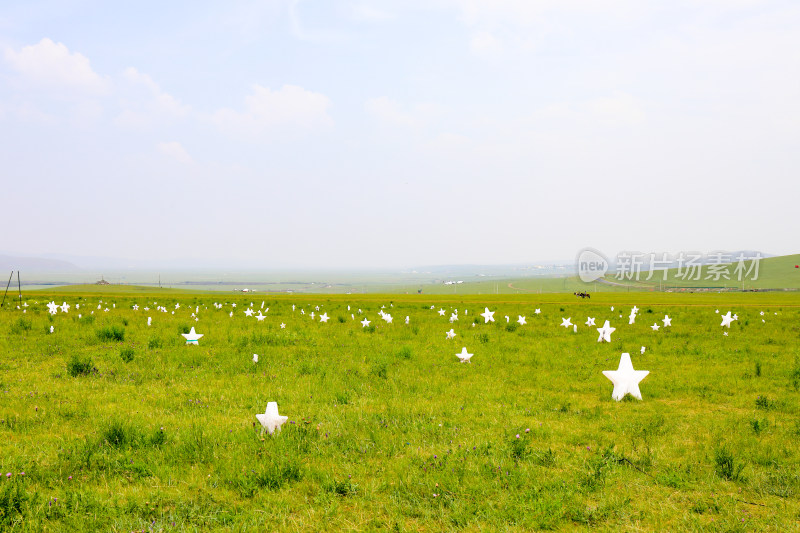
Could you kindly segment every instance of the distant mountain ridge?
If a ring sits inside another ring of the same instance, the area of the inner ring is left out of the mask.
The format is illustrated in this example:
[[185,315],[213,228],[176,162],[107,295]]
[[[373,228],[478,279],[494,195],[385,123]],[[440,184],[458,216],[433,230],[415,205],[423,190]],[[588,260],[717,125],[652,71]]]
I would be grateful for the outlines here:
[[37,257],[22,257],[6,255],[0,255],[0,277],[2,277],[2,271],[8,271],[53,272],[71,272],[81,270],[78,266],[70,262],[62,260]]

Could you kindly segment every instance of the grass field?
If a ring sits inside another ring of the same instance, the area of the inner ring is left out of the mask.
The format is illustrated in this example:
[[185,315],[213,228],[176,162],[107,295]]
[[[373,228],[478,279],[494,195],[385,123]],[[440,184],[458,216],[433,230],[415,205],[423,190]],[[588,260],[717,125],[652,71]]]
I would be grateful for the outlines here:
[[[398,531],[584,529],[589,530],[800,531],[800,296],[794,293],[678,294],[631,292],[593,294],[592,300],[580,301],[567,294],[300,296],[267,297],[261,322],[243,313],[252,304],[257,313],[265,297],[113,288],[24,293],[22,310],[6,304],[0,317],[0,530],[23,531],[394,530]],[[640,384],[643,400],[612,401],[612,384],[601,372],[616,369],[622,352],[630,352],[634,368],[651,372]],[[263,435],[255,417],[273,400],[290,420],[276,436]],[[598,343],[596,328],[583,325],[589,316],[616,327],[611,343]],[[204,335],[197,346],[186,346],[181,334],[193,326]],[[46,302],[69,303],[69,313],[48,314]],[[464,346],[474,355],[470,364],[460,364],[455,356]],[[720,327],[721,313],[739,314],[730,329]],[[493,324],[479,317],[485,306],[495,312]],[[668,313],[673,326],[652,329]],[[633,305],[640,307],[636,323],[627,323]],[[394,318],[390,325],[379,317],[381,307]],[[578,332],[559,326],[569,316]],[[458,336],[449,341],[444,333],[452,328]]]

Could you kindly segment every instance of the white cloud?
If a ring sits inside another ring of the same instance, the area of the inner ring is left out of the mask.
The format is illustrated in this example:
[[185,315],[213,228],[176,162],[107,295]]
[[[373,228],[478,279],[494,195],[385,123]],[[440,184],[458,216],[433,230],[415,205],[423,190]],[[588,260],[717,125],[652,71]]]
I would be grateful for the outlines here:
[[63,43],[56,43],[46,37],[37,44],[23,47],[19,52],[9,48],[5,50],[4,55],[6,62],[26,80],[37,85],[58,90],[69,89],[96,95],[106,94],[110,88],[110,83],[107,78],[101,76],[92,70],[89,60],[78,52],[71,53]]
[[272,132],[305,132],[330,129],[333,125],[333,120],[327,111],[331,101],[324,94],[316,93],[294,85],[284,85],[280,90],[275,90],[255,84],[251,94],[245,98],[245,108],[242,112],[227,108],[220,109],[212,116],[212,120],[219,128],[228,133],[239,134],[256,134]]
[[498,53],[502,50],[502,45],[498,39],[490,32],[486,31],[478,31],[472,34],[470,41],[470,48],[476,55],[485,57],[494,55]]
[[380,97],[372,98],[365,103],[365,108],[370,115],[380,120],[394,125],[415,126],[420,122],[410,113],[404,112],[397,101],[384,96]]
[[160,86],[148,75],[140,72],[135,67],[127,67],[121,77],[126,83],[119,93],[125,95],[121,102],[123,109],[114,121],[119,125],[133,127],[145,127],[166,117],[178,118],[187,116],[190,111],[190,107],[184,104],[169,94],[161,90]]
[[175,141],[169,142],[161,142],[156,147],[159,153],[175,160],[183,164],[190,165],[194,163],[193,159],[179,142]]

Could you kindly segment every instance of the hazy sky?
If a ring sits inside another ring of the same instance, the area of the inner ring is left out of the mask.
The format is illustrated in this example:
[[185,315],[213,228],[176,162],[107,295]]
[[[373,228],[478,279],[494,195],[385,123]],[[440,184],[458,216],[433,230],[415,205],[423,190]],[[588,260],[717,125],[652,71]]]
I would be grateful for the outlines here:
[[52,253],[157,259],[203,259],[245,267],[329,267],[522,262],[573,257],[585,245],[612,255],[621,250],[668,252],[755,249],[777,254],[799,252],[800,145],[800,2],[757,0],[415,0],[116,2],[86,0],[20,0],[0,3],[0,167],[4,216],[0,252],[29,255]]

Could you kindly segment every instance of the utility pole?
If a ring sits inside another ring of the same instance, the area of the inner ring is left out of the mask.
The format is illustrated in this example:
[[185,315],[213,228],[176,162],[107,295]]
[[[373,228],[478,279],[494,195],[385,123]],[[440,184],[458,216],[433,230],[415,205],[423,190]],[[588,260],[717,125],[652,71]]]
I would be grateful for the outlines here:
[[4,295],[2,303],[0,303],[0,307],[2,307],[6,298],[7,292],[10,285],[10,283],[12,279],[14,271],[12,270],[10,274],[10,276],[7,285]]

